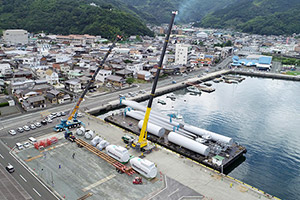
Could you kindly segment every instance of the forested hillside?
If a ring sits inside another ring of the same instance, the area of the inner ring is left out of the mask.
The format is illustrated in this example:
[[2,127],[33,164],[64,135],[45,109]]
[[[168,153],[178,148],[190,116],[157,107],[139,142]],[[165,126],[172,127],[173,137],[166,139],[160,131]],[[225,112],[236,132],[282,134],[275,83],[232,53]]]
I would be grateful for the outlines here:
[[170,19],[170,15],[171,11],[177,10],[180,12],[176,18],[176,22],[182,23],[186,23],[198,21],[202,19],[202,17],[211,12],[225,7],[229,4],[238,1],[236,0],[119,0],[126,4],[128,8],[139,14],[139,16],[146,20],[148,22],[159,24],[164,23],[168,23]]
[[300,0],[242,0],[237,3],[229,6],[224,9],[219,10],[212,13],[208,15],[199,23],[194,25],[198,26],[220,28],[230,28],[237,29],[244,32],[269,35],[274,34],[274,35],[287,34],[300,33]]
[[116,34],[116,33],[126,35],[154,35],[144,24],[141,20],[131,14],[108,6],[104,7],[89,5],[88,1],[80,0],[2,0],[0,3],[0,29],[7,29],[20,28],[25,29],[31,32],[38,32],[43,31],[48,33],[61,34],[85,34],[100,35],[109,38]]

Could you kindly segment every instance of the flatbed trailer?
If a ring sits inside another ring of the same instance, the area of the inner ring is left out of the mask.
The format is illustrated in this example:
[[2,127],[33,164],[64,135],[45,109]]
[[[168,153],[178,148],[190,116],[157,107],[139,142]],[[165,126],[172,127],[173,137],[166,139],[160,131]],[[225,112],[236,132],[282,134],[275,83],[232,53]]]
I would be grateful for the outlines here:
[[80,139],[75,139],[75,141],[79,147],[83,147],[90,151],[91,152],[95,154],[99,157],[101,158],[110,164],[114,166],[119,173],[125,173],[130,176],[136,173],[133,169],[132,167],[128,167],[121,163],[116,160],[105,153],[101,152],[100,150],[88,143]]

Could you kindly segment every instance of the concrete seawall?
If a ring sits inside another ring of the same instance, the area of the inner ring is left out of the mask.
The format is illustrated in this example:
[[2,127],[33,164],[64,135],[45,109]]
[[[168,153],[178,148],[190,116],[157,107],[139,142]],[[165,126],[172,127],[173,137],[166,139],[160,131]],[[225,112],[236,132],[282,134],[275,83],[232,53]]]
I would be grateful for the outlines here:
[[264,72],[257,71],[253,72],[243,71],[235,71],[231,70],[230,73],[231,74],[235,74],[248,76],[261,77],[265,78],[280,79],[285,80],[300,81],[300,76],[296,76],[283,74],[274,73]]
[[[188,82],[193,83],[198,83],[210,80],[223,75],[231,73],[230,72],[230,70],[222,70],[216,72],[210,73],[198,78],[191,78],[185,81],[180,82],[162,87],[157,89],[156,92],[155,96],[160,96],[186,87]],[[95,107],[91,109],[84,111],[87,112],[93,115],[97,115],[100,113],[119,108],[121,107],[119,99],[114,101],[111,101],[111,102],[102,106]],[[139,102],[149,99],[149,94],[147,93],[145,94],[139,94],[139,95],[135,97],[128,98],[126,99],[131,100]]]
[[[210,73],[198,78],[198,77],[188,79],[188,80],[180,82],[173,84],[167,85],[156,90],[156,96],[160,96],[180,89],[187,87],[187,83],[198,83],[207,81],[223,75],[229,74],[233,74],[249,76],[277,79],[296,81],[300,81],[300,76],[296,76],[281,74],[255,71],[255,72],[242,71],[226,70],[222,70],[220,71]],[[92,108],[85,111],[93,115],[97,115],[101,113],[106,112],[110,110],[116,109],[121,107],[120,103],[118,99],[115,100],[110,102],[110,103],[100,106]],[[139,95],[135,97],[127,98],[127,99],[139,102],[149,99],[149,94],[147,93],[145,94],[139,94]]]

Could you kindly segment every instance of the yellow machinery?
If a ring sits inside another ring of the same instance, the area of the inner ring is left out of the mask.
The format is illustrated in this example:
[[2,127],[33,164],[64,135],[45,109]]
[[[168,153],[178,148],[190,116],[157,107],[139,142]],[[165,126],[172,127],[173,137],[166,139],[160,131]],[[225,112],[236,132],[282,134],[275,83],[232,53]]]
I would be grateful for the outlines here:
[[171,32],[175,17],[176,16],[178,12],[177,11],[173,11],[172,13],[172,17],[165,40],[162,52],[157,70],[157,71],[153,84],[152,89],[148,103],[147,109],[145,115],[143,124],[138,140],[133,141],[131,144],[132,147],[136,149],[138,149],[142,151],[150,151],[153,149],[152,148],[148,146],[147,135],[147,126],[153,101],[155,94],[156,87],[157,85],[160,72],[161,68],[162,70],[162,65],[164,57],[169,40]]

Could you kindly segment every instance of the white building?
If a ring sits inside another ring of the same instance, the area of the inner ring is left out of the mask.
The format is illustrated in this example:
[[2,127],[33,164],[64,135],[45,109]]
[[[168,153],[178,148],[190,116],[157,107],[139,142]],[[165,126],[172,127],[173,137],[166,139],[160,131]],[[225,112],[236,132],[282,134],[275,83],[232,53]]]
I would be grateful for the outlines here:
[[111,75],[112,75],[112,71],[108,70],[100,70],[96,77],[96,81],[100,81],[100,82],[104,83],[107,77]]
[[3,75],[12,73],[12,68],[11,70],[10,64],[6,63],[2,63],[4,64],[0,64],[0,74],[2,74]]
[[175,59],[175,64],[185,65],[189,62],[188,61],[189,45],[183,44],[176,44]]
[[200,32],[196,34],[196,37],[201,38],[207,38],[208,36],[208,34],[204,32]]
[[20,29],[14,29],[10,30],[5,30],[3,33],[3,38],[5,42],[12,45],[21,44],[23,45],[28,43],[28,32],[26,30]]

